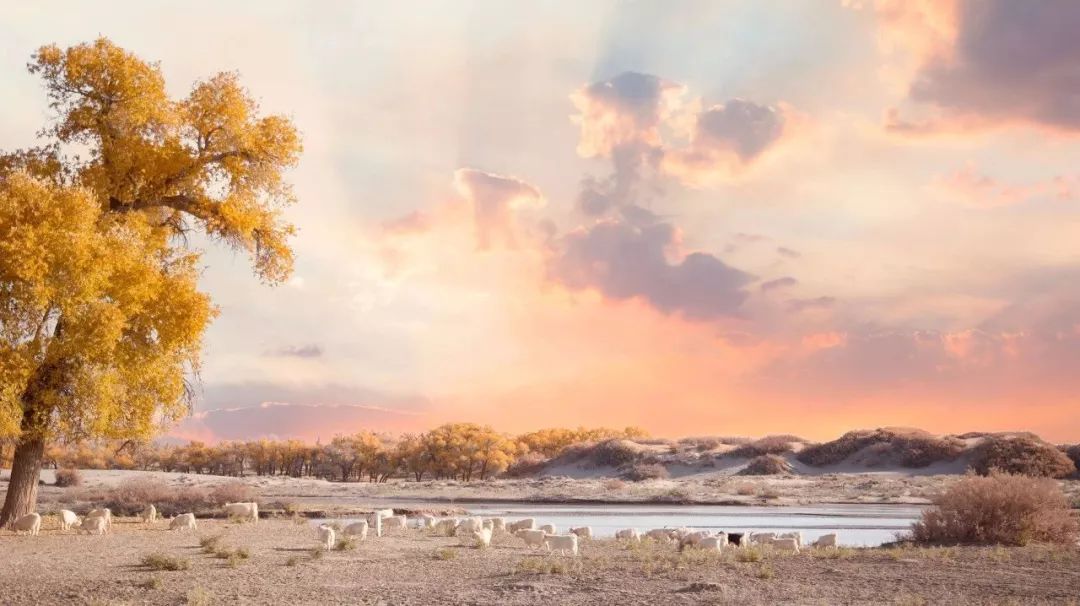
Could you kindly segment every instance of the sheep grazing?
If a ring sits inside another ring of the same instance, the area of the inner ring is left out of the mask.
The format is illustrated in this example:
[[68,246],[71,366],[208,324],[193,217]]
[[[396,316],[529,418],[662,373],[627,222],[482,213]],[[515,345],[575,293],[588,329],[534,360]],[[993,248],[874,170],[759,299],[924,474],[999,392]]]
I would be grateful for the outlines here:
[[744,533],[726,533],[727,535],[728,544],[735,546],[742,546],[744,543]]
[[418,523],[417,525],[419,529],[425,529],[433,527],[437,521],[437,517],[427,514],[422,514],[418,519]]
[[372,515],[376,515],[382,518],[386,518],[394,516],[394,511],[391,507],[386,509],[379,509],[374,511]]
[[507,526],[505,518],[499,517],[489,518],[489,519],[493,531],[505,531]]
[[457,525],[457,521],[453,519],[443,519],[434,524],[433,528],[436,533],[443,536],[452,536]]
[[635,529],[629,528],[631,529],[623,529],[616,532],[615,537],[618,540],[626,540],[636,542],[640,541],[640,536],[639,532]]
[[397,515],[388,517],[382,519],[383,528],[388,529],[400,528],[401,529],[407,529],[407,517],[404,515]]
[[750,533],[749,538],[749,544],[759,544],[764,545],[769,544],[776,538],[776,533],[770,532],[766,533]]
[[472,533],[483,528],[483,523],[481,519],[477,517],[472,517],[468,518],[465,518],[459,521],[455,528],[454,533],[456,535],[468,536]]
[[646,532],[646,537],[654,540],[666,542],[672,540],[674,531],[671,529],[653,529]]
[[97,517],[102,517],[105,521],[106,532],[111,529],[112,517],[110,508],[98,508],[92,510],[87,514],[86,518]]
[[373,532],[376,537],[382,537],[383,523],[384,516],[382,516],[380,511],[376,511],[368,516],[367,521]]
[[830,533],[820,536],[812,545],[818,548],[833,547],[833,548],[837,547],[837,533]]
[[361,541],[366,540],[369,526],[368,522],[364,521],[355,522],[345,526],[342,532],[344,536],[357,536]]
[[680,533],[678,536],[678,546],[680,551],[688,547],[696,547],[704,539],[710,536],[708,532],[704,531],[694,531],[696,532]]
[[318,527],[318,533],[320,545],[324,547],[326,551],[332,550],[336,542],[335,531],[330,525],[323,524]]
[[170,522],[169,530],[191,530],[193,531],[197,529],[196,519],[193,513],[186,513],[175,516]]
[[32,536],[39,534],[41,523],[41,516],[36,513],[28,513],[16,519],[11,525],[12,530],[19,533],[25,532]]
[[720,536],[711,536],[703,538],[696,546],[701,549],[708,551],[718,551],[727,545],[727,538],[725,534]]
[[156,508],[153,504],[149,504],[143,509],[141,516],[143,522],[148,523],[152,523],[156,521],[157,517],[157,512]]
[[506,526],[507,531],[514,533],[519,530],[529,530],[536,529],[535,520],[531,518],[527,518],[511,523]]
[[536,529],[522,529],[514,532],[515,536],[522,539],[529,548],[544,546],[545,537],[547,536],[542,530]]
[[592,532],[591,527],[585,526],[586,527],[570,528],[569,532],[583,539],[592,539]]
[[489,547],[491,542],[492,534],[492,528],[486,527],[473,532],[473,536],[475,539],[477,548]]
[[789,551],[795,553],[799,553],[799,546],[797,540],[793,538],[776,538],[769,543],[773,549]]
[[781,539],[789,538],[795,540],[797,545],[801,548],[804,544],[803,542],[802,533],[798,531],[794,531],[792,532],[782,533],[778,534],[776,538]]
[[239,502],[237,503],[225,503],[224,510],[228,518],[235,518],[243,520],[247,520],[253,522],[257,522],[259,518],[257,502]]
[[79,532],[85,532],[92,534],[103,535],[106,531],[106,525],[104,517],[86,517],[81,522],[78,528]]
[[78,525],[80,521],[77,515],[72,510],[61,509],[58,514],[61,530],[69,530],[74,526]]
[[573,534],[563,535],[549,535],[545,535],[544,546],[550,551],[558,551],[561,553],[568,553],[574,556],[578,556],[578,535]]
[[556,535],[556,529],[555,525],[551,524],[546,524],[539,527],[538,529],[549,535]]

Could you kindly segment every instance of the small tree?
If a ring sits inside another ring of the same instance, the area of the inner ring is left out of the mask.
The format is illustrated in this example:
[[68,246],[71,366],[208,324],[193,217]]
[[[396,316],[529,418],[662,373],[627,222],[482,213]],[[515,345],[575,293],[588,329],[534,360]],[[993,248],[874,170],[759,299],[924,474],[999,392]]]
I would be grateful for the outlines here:
[[280,218],[280,209],[294,199],[281,175],[297,161],[301,146],[297,132],[286,117],[258,115],[257,106],[232,73],[222,73],[198,84],[182,99],[169,99],[160,69],[103,39],[65,49],[43,46],[33,57],[28,70],[42,77],[55,121],[43,131],[43,147],[0,155],[0,434],[17,438],[10,481],[0,519],[0,526],[34,509],[46,441],[55,438],[143,439],[188,412],[191,390],[185,379],[199,370],[202,335],[215,312],[208,296],[198,290],[199,255],[182,236],[196,226],[213,238],[251,253],[256,273],[271,284],[287,278],[292,268],[292,253],[287,242],[294,229]]

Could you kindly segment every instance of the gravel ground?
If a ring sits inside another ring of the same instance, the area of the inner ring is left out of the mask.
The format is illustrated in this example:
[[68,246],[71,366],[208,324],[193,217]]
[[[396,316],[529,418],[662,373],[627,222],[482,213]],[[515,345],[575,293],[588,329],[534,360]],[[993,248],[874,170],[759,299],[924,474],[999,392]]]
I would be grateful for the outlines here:
[[[490,548],[482,550],[460,545],[458,539],[434,537],[413,529],[360,543],[354,551],[332,551],[314,559],[315,531],[310,525],[285,519],[263,520],[256,525],[203,520],[197,533],[166,531],[167,523],[148,525],[125,519],[115,521],[113,533],[101,537],[59,532],[54,517],[48,516],[38,537],[18,536],[0,530],[0,603],[13,605],[102,604],[580,604],[925,604],[1077,603],[1080,598],[1080,550],[1045,547],[1011,548],[874,549],[806,550],[798,556],[761,552],[761,562],[734,548],[722,554],[677,553],[674,547],[649,543],[629,549],[612,541],[585,541],[581,558],[544,555],[527,549],[509,535],[498,535]],[[199,538],[219,535],[222,549],[247,548],[251,558],[234,562],[203,552]],[[178,571],[154,571],[139,564],[143,558],[155,552],[184,559],[191,568]]]

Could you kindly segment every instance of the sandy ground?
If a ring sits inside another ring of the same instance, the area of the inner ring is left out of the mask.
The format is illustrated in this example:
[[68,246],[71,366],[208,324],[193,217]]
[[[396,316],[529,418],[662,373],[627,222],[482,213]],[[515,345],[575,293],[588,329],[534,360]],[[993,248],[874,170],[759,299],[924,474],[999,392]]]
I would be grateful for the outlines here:
[[[276,505],[289,505],[312,511],[323,511],[339,515],[354,511],[366,511],[384,501],[449,504],[482,501],[531,502],[601,502],[624,503],[645,502],[768,505],[806,505],[831,503],[922,504],[961,475],[907,475],[896,471],[853,474],[831,474],[811,476],[690,476],[669,480],[654,480],[634,483],[604,478],[583,478],[553,477],[475,482],[396,480],[381,484],[365,482],[341,483],[306,478],[274,477],[247,477],[239,480],[257,488],[260,501],[269,509]],[[171,484],[206,486],[238,480],[220,476],[138,471],[86,470],[82,487],[114,486],[131,477],[150,476]],[[44,470],[39,497],[39,510],[52,512],[59,504],[70,503],[79,489],[53,487],[53,471]],[[1080,503],[1080,480],[1062,481],[1065,492],[1072,499]]]
[[[0,603],[12,605],[75,604],[538,604],[908,604],[1075,603],[1080,594],[1080,550],[1047,547],[919,549],[807,550],[796,556],[763,552],[763,561],[740,561],[737,548],[718,555],[691,551],[681,555],[672,546],[649,543],[632,549],[611,541],[585,541],[580,558],[533,553],[509,535],[498,535],[490,548],[482,550],[460,545],[458,539],[431,536],[413,529],[361,543],[354,551],[334,551],[314,559],[315,532],[310,525],[285,519],[264,520],[255,525],[201,520],[198,532],[167,532],[165,523],[150,525],[118,519],[110,536],[91,536],[55,531],[55,519],[46,518],[45,529],[36,538],[0,531]],[[251,558],[233,565],[201,550],[198,538],[220,534],[220,545],[228,549],[247,548]],[[154,571],[139,564],[151,552],[180,557],[190,564],[188,571]]]

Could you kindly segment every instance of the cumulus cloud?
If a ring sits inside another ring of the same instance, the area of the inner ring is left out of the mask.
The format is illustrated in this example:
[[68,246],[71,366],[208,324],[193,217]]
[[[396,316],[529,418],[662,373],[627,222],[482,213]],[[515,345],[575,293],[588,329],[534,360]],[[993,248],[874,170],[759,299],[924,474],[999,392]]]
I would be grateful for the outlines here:
[[501,237],[504,245],[516,246],[513,212],[519,210],[541,208],[546,202],[539,189],[532,185],[514,177],[500,175],[469,168],[455,170],[454,179],[455,189],[473,208],[478,248],[489,249],[495,236]]
[[592,83],[574,92],[570,99],[581,114],[573,118],[581,128],[578,153],[584,157],[611,157],[617,148],[628,146],[635,148],[648,147],[660,147],[662,143],[661,126],[679,110],[685,90],[683,86],[652,75],[633,72],[624,72],[609,80]]
[[909,82],[908,97],[917,112],[923,107],[937,111],[925,119],[910,119],[893,110],[887,124],[893,131],[920,133],[973,128],[993,124],[1024,122],[1074,133],[1080,130],[1080,39],[1075,33],[1080,24],[1080,3],[1054,0],[949,0],[938,2],[878,2],[884,38],[906,48],[915,59],[916,66]]
[[563,237],[557,254],[550,262],[549,272],[554,279],[573,289],[593,288],[612,299],[641,298],[664,313],[677,313],[692,319],[712,319],[736,314],[747,296],[745,286],[754,280],[754,276],[729,266],[711,254],[696,252],[685,254],[679,252],[679,233],[672,224],[660,222],[644,227],[635,226],[623,221],[602,221],[591,227],[577,230]]

